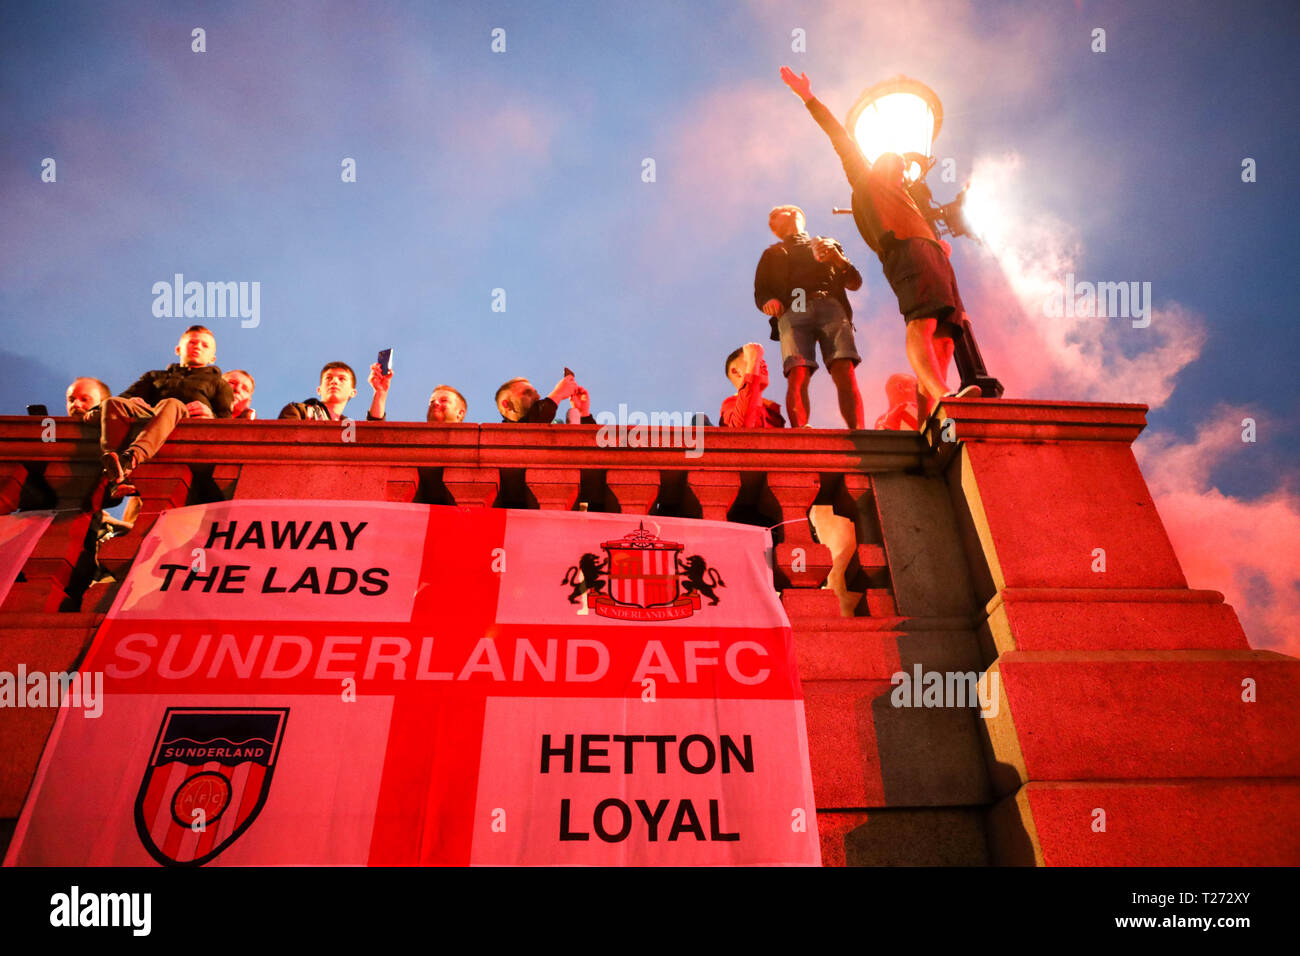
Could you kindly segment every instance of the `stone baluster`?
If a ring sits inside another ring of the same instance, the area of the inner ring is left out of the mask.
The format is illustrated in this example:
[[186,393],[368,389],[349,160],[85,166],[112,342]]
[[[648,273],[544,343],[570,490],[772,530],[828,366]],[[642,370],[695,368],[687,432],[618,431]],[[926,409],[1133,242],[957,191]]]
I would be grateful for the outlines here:
[[856,471],[844,474],[844,487],[856,510],[855,522],[858,538],[856,552],[846,572],[846,581],[853,590],[863,589],[863,599],[857,611],[875,617],[897,616],[898,612],[884,547],[879,534],[880,525],[873,485],[870,475]]
[[660,492],[660,475],[658,471],[646,469],[611,469],[606,472],[606,485],[618,502],[622,514],[648,514]]
[[580,470],[575,468],[526,468],[525,473],[525,482],[529,491],[536,499],[541,510],[556,510],[567,511],[574,510],[578,500],[580,490],[581,474]]
[[740,473],[736,471],[687,471],[687,485],[701,505],[702,517],[707,520],[725,521],[729,510],[734,504],[741,485]]
[[500,479],[499,470],[493,467],[471,467],[449,466],[443,469],[442,481],[457,506],[492,507],[498,495]]

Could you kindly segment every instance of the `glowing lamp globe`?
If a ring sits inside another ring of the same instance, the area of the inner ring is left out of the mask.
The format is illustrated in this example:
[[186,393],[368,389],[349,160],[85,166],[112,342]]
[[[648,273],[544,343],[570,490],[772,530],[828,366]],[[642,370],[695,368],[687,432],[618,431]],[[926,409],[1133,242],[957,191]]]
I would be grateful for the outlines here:
[[910,181],[922,179],[933,163],[930,150],[942,124],[942,106],[936,94],[925,84],[901,74],[869,88],[860,95],[848,113],[846,128],[858,143],[868,161],[874,163],[878,157],[887,152],[899,153],[907,163],[906,178]]

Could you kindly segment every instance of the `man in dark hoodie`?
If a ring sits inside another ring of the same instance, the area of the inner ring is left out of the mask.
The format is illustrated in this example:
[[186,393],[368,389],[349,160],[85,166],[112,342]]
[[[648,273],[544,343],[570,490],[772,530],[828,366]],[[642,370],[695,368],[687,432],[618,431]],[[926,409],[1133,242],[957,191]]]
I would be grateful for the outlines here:
[[[278,419],[294,419],[314,421],[339,421],[343,419],[346,405],[357,393],[355,372],[347,363],[336,361],[328,363],[322,368],[317,392],[318,398],[309,398],[302,402],[289,403],[279,412]],[[366,418],[372,421],[383,421],[386,416],[386,401],[393,373],[383,374],[377,363],[371,365],[369,381],[374,393]]]
[[[210,329],[195,324],[184,332],[175,350],[180,361],[164,369],[147,372],[119,396],[106,398],[100,405],[85,414],[85,421],[100,423],[102,459],[111,499],[134,495],[138,492],[127,480],[133,470],[154,456],[179,421],[187,417],[208,418],[230,418],[233,393],[218,367],[212,364],[216,354],[215,338]],[[133,432],[135,437],[126,445]]]

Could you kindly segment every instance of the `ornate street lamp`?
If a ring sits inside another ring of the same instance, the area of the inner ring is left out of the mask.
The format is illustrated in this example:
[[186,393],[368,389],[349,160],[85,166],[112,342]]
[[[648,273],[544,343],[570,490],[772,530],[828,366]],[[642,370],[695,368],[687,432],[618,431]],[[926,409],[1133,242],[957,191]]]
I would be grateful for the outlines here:
[[[845,126],[872,164],[884,153],[895,153],[904,158],[906,188],[938,238],[948,234],[955,238],[964,235],[979,241],[969,228],[964,214],[965,188],[961,190],[953,201],[945,205],[936,204],[924,179],[935,163],[932,153],[933,142],[942,125],[943,113],[940,99],[927,85],[909,77],[898,75],[864,90],[848,112]],[[954,357],[963,386],[978,385],[984,397],[1001,397],[1003,385],[987,373],[968,320],[962,320],[963,335],[955,342]],[[850,209],[835,208],[835,213],[851,213]]]
[[861,94],[848,113],[846,128],[858,143],[868,161],[873,163],[884,153],[895,152],[907,161],[905,177],[910,183],[923,178],[934,162],[931,153],[932,142],[942,125],[942,106],[936,94],[925,84],[899,74],[866,90]]

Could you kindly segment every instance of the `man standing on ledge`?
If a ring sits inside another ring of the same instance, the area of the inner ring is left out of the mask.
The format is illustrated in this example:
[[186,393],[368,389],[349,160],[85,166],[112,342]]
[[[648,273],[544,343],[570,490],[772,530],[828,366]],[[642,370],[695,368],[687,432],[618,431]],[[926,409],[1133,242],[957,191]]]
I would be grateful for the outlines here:
[[818,366],[816,358],[817,343],[836,386],[840,409],[848,428],[864,428],[864,409],[853,370],[861,360],[855,347],[852,313],[845,291],[861,287],[861,277],[835,240],[823,237],[811,238],[804,233],[805,217],[799,206],[776,206],[769,214],[769,227],[780,241],[768,247],[760,258],[755,277],[755,303],[769,318],[773,340],[780,340],[787,387],[787,407],[792,427],[807,425],[809,414],[808,382]]
[[964,310],[946,250],[904,187],[902,158],[893,152],[881,155],[873,166],[831,112],[812,95],[808,78],[783,66],[780,73],[785,84],[802,99],[812,115],[830,138],[852,187],[852,212],[862,238],[881,260],[884,273],[895,293],[906,324],[906,354],[917,376],[920,405],[918,423],[923,423],[942,397],[981,397],[980,387],[972,385],[953,394],[947,390],[946,373],[954,351],[954,338],[962,334],[960,324]]

